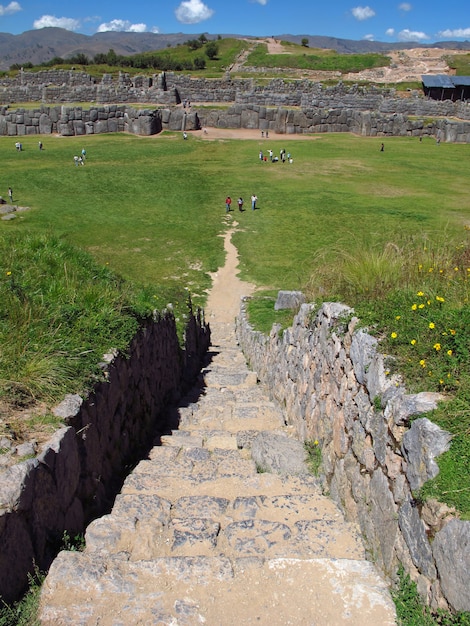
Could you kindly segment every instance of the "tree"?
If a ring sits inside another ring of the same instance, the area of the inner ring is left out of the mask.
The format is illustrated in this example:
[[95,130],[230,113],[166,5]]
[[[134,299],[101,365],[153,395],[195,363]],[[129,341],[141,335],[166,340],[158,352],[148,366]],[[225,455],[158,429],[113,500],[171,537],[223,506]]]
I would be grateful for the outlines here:
[[206,65],[206,62],[204,58],[202,57],[195,57],[194,60],[194,68],[199,70],[204,69],[205,69]]
[[302,38],[301,43],[302,46],[304,47],[308,47],[309,43],[309,42],[308,38]]
[[209,59],[214,59],[217,57],[218,53],[218,46],[216,42],[212,41],[208,43],[207,44],[205,50],[206,54]]

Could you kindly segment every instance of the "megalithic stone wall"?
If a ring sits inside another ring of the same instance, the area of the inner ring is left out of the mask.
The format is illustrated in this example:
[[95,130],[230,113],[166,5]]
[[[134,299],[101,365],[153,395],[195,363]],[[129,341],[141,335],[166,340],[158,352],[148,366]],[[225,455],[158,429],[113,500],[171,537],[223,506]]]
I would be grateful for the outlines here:
[[370,557],[389,579],[393,579],[400,563],[417,583],[420,594],[433,607],[470,611],[470,587],[467,580],[470,567],[470,521],[460,521],[448,507],[433,500],[421,505],[414,498],[412,493],[440,471],[434,459],[448,448],[451,436],[420,415],[435,408],[440,395],[431,393],[407,394],[398,376],[387,376],[383,355],[378,352],[377,340],[361,330],[355,330],[358,322],[350,308],[338,303],[324,303],[317,311],[313,304],[303,304],[291,327],[280,334],[276,324],[268,337],[254,330],[249,324],[244,301],[237,322],[237,337],[247,360],[276,401],[280,403],[301,440],[317,441],[321,450],[323,486],[342,509],[348,518],[360,527]]
[[173,315],[165,314],[144,325],[132,341],[128,358],[117,354],[105,368],[106,382],[97,384],[89,397],[69,396],[53,410],[66,424],[45,444],[37,457],[19,463],[0,473],[0,598],[8,602],[17,599],[27,586],[28,576],[36,566],[43,570],[47,569],[58,551],[64,531],[72,538],[83,530],[89,521],[109,510],[126,471],[153,445],[156,433],[165,427],[165,410],[177,401],[193,382],[200,369],[210,342],[210,330],[199,313],[190,317],[186,331],[184,350],[180,347]]

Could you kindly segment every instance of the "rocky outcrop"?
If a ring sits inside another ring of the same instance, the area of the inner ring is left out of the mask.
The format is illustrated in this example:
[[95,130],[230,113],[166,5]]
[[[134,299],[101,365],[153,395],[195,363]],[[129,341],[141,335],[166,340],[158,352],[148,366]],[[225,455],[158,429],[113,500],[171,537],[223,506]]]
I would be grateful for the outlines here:
[[186,333],[186,349],[180,349],[174,318],[167,313],[144,325],[130,345],[129,356],[111,354],[107,363],[103,363],[106,381],[97,385],[89,397],[69,396],[54,411],[66,424],[43,447],[37,456],[9,467],[0,474],[0,596],[6,601],[15,600],[25,587],[28,573],[36,566],[44,570],[48,567],[60,546],[64,531],[72,537],[83,531],[90,520],[108,510],[127,471],[150,447],[156,432],[165,428],[165,411],[170,404],[176,402],[198,372],[210,340],[210,333],[201,315],[191,316]]
[[272,397],[285,407],[287,419],[302,440],[317,440],[321,449],[324,486],[349,519],[359,525],[370,557],[392,579],[400,563],[417,583],[421,595],[434,607],[470,611],[470,592],[468,586],[468,544],[470,523],[454,518],[448,508],[432,501],[423,505],[414,499],[414,491],[439,471],[434,458],[448,448],[451,436],[425,418],[410,419],[435,408],[440,396],[432,393],[408,394],[397,376],[387,374],[383,355],[379,353],[377,341],[362,330],[356,330],[357,321],[351,309],[339,303],[324,303],[317,312],[313,304],[303,304],[291,327],[280,334],[276,325],[268,337],[253,330],[248,321],[244,302],[236,325],[238,340],[249,362],[269,389]]

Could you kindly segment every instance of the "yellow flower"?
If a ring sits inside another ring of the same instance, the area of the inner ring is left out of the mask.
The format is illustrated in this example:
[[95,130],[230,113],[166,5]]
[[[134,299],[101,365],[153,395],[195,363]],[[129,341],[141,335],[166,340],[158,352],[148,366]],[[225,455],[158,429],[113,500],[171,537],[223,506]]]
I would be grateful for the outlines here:
[[315,440],[314,443],[315,447],[316,446],[319,444],[318,440]]
[[440,385],[444,384],[444,380],[442,379],[440,379],[439,382],[439,384],[442,384]]
[[445,299],[443,297],[437,296],[436,295],[436,300],[439,302],[445,302]]
[[426,367],[426,363],[425,359],[421,359],[419,362],[420,365],[424,368]]
[[454,267],[454,271],[457,271],[455,272],[459,271],[459,269],[456,265],[456,267]]
[[397,321],[401,319],[401,316],[399,315],[398,314],[395,318]]
[[12,272],[11,271],[7,271],[6,274],[8,276],[10,276]]
[[396,332],[392,332],[391,334],[391,338],[393,339],[397,338],[397,334]]
[[421,309],[423,309],[425,305],[422,303],[420,304],[419,304],[418,308]]
[[429,328],[432,329],[436,328],[435,327],[435,324],[432,322],[429,323]]
[[441,344],[439,343],[435,343],[434,346],[433,346],[436,351],[440,351],[441,349]]
[[448,357],[449,356],[452,356],[453,352],[450,348],[447,352]]
[[416,339],[412,339],[410,342],[412,346],[413,344],[413,347],[416,343]]
[[414,303],[411,307],[412,310],[416,310],[417,308],[417,304]]
[[432,273],[434,270],[434,268],[430,267],[428,270],[429,273]]
[[456,333],[457,332],[453,329],[449,329],[449,333],[450,331],[451,335],[455,335]]
[[417,296],[421,297],[425,295],[424,294],[422,291],[418,291],[417,294]]
[[429,300],[427,300],[428,307],[430,304],[431,306],[431,301]]

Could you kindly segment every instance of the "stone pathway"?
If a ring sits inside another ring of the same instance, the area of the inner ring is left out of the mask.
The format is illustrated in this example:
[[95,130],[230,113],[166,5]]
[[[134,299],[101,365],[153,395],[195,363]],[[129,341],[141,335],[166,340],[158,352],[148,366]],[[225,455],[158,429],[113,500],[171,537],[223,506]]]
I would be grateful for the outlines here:
[[[372,565],[364,559],[364,549],[355,529],[345,522],[336,506],[320,493],[314,478],[301,465],[294,475],[281,467],[279,473],[260,472],[250,454],[267,432],[272,440],[294,445],[302,458],[302,446],[291,440],[280,409],[267,398],[254,373],[248,370],[235,338],[230,302],[239,288],[232,273],[232,291],[220,300],[225,303],[219,321],[209,302],[212,343],[211,359],[204,371],[197,401],[189,399],[178,410],[179,429],[164,437],[127,478],[110,514],[93,522],[87,529],[85,552],[61,552],[52,565],[43,588],[40,617],[43,626],[129,626],[187,626],[294,625],[325,626],[343,624],[385,626],[395,624],[395,610],[386,585]],[[214,279],[214,289],[227,290],[223,270]],[[225,242],[229,257],[230,233]]]

